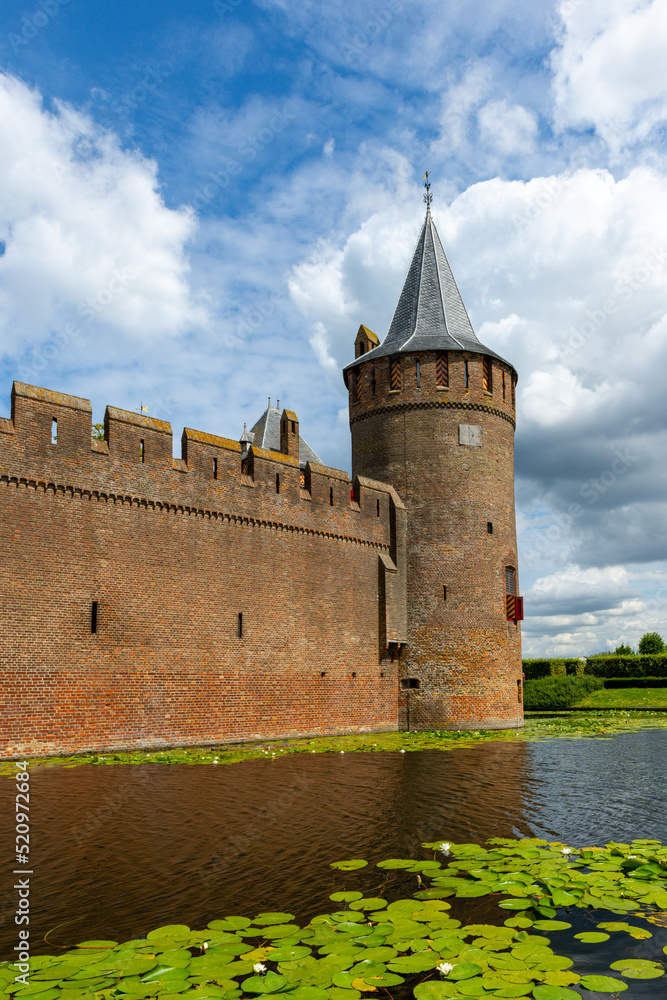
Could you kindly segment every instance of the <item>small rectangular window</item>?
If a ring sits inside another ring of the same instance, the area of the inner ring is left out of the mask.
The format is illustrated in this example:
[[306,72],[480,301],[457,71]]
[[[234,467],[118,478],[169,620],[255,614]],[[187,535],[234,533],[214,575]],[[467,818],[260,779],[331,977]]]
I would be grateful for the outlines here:
[[324,671],[322,671],[320,675],[322,678],[326,676],[326,672]]
[[93,600],[91,610],[91,633],[96,635],[97,631],[98,611],[98,602]]
[[140,439],[140,462],[143,463],[145,462],[145,443],[144,439]]
[[401,388],[401,365],[400,358],[394,356],[390,361],[390,391],[399,391]]
[[522,680],[518,678],[517,683],[517,692],[518,702],[522,704]]
[[420,388],[421,384],[420,371],[420,362],[416,360],[416,383],[418,388]]
[[276,493],[279,494],[280,492],[280,475],[281,474],[277,473],[275,479],[275,485]]
[[243,638],[243,614],[238,612],[237,623],[237,638]]
[[510,595],[515,595],[516,591],[515,588],[515,573],[514,569],[510,567],[506,567],[506,593]]
[[362,396],[362,378],[361,380],[362,373],[361,369],[357,369],[354,374],[355,388],[355,394],[356,402],[361,402]]
[[438,388],[447,388],[449,385],[449,373],[448,356],[447,352],[438,352],[436,356],[436,384]]
[[51,425],[51,444],[57,444],[57,419],[53,417]]
[[356,672],[353,671],[352,674],[352,678],[356,678]]
[[296,432],[296,426],[295,421],[291,421],[291,430],[292,434],[295,434]]
[[330,487],[330,491],[329,500],[331,506],[335,505],[334,504],[334,491],[333,487]]
[[443,586],[443,600],[446,601],[447,599],[447,587],[445,586]]
[[214,457],[212,461],[213,471],[213,478],[216,479],[218,478],[218,462],[217,458]]
[[504,402],[506,398],[506,384],[505,373],[503,370],[502,375],[502,396]]
[[376,514],[379,518],[380,514],[380,502],[379,497],[376,501]]
[[416,678],[405,678],[401,680],[401,689],[404,690],[416,689],[420,688],[420,679]]
[[511,396],[512,408],[515,408],[515,391],[516,381],[513,375],[511,381]]
[[469,365],[467,359],[464,363],[464,380],[465,388],[468,389],[469,387]]
[[376,392],[376,378],[374,365],[371,369],[371,387],[372,395],[375,396]]
[[484,391],[491,393],[492,392],[493,382],[492,367],[491,358],[487,356],[483,356],[483,385]]
[[493,534],[493,523],[489,521],[488,523],[487,521],[487,532],[489,535]]

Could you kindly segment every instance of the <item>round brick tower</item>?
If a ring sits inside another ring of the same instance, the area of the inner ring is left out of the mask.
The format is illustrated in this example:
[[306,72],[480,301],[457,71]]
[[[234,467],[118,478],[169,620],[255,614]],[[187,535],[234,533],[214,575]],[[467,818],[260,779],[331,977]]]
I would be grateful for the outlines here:
[[407,559],[408,640],[400,655],[399,723],[402,729],[468,729],[517,727],[523,724],[520,620],[523,616],[519,593],[514,501],[513,440],[514,436],[516,371],[511,364],[480,343],[474,332],[434,225],[429,206],[407,277],[384,343],[362,325],[355,341],[355,360],[343,370],[349,396],[353,473],[393,485],[408,510]]

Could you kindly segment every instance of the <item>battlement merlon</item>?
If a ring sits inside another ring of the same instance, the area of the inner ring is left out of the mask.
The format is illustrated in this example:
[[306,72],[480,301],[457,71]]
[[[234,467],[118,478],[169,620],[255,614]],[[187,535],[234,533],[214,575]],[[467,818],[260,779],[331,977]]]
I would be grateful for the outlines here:
[[[228,489],[236,484],[263,487],[289,501],[309,500],[318,506],[346,510],[370,518],[391,519],[392,561],[397,565],[404,564],[405,554],[395,546],[405,522],[405,508],[393,486],[358,476],[352,482],[347,472],[311,462],[300,468],[297,447],[293,454],[263,449],[253,444],[245,453],[240,442],[186,427],[183,431],[181,459],[172,459],[172,429],[170,423],[146,415],[108,406],[104,416],[105,440],[92,439],[92,408],[89,400],[15,381],[12,388],[12,419],[0,418],[0,443],[6,459],[2,464],[13,474],[52,477],[67,474],[59,462],[75,462],[81,472],[90,461],[96,479],[104,468],[116,467],[116,475],[125,475],[118,466],[127,467],[128,489],[137,489],[138,482],[128,467],[152,466],[153,472],[165,471],[164,485],[178,490],[178,483],[172,477],[175,471],[201,483],[204,491],[217,490],[216,479]],[[281,417],[297,426],[287,429],[298,437],[298,419],[292,411],[284,410]]]

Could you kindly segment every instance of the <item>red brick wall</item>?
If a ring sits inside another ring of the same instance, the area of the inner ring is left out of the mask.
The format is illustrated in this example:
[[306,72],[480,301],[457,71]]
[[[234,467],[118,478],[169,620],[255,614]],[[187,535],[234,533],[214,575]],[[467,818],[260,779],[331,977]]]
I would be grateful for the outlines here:
[[[511,368],[492,358],[492,393],[483,389],[483,356],[458,352],[449,353],[449,388],[437,388],[435,353],[400,354],[401,389],[393,392],[389,386],[391,358],[370,359],[350,372],[350,416],[353,446],[353,473],[392,484],[407,507],[407,581],[409,636],[400,664],[400,678],[419,680],[420,688],[410,691],[410,728],[498,728],[522,725],[523,713],[517,683],[522,677],[520,625],[507,622],[505,610],[505,566],[518,570],[514,504],[513,451],[514,417]],[[481,427],[481,448],[458,443],[460,424]],[[400,725],[407,725],[408,695],[401,693]],[[464,361],[468,362],[469,385],[465,388]],[[417,382],[416,361],[420,363],[420,386]],[[487,533],[487,523],[494,525],[492,534]]]
[[[107,441],[90,448],[90,408],[86,401],[19,386],[13,397],[12,420],[0,422],[0,667],[3,679],[0,700],[3,756],[124,747],[198,744],[307,734],[396,729],[397,723],[397,665],[382,656],[378,598],[381,564],[397,548],[391,536],[399,498],[376,484],[356,483],[354,503],[346,474],[316,466],[308,470],[309,491],[300,487],[298,465],[290,456],[258,451],[250,455],[250,474],[242,474],[240,449],[235,442],[186,430],[183,460],[171,460],[171,428],[162,422],[109,409],[106,419]],[[98,602],[97,634],[91,634],[92,601]],[[58,420],[58,444],[51,444],[51,419]],[[243,637],[238,637],[238,613],[243,614]],[[218,479],[213,478],[212,458],[218,459]],[[275,472],[280,472],[280,493],[276,493]],[[138,441],[145,442],[142,462]]]

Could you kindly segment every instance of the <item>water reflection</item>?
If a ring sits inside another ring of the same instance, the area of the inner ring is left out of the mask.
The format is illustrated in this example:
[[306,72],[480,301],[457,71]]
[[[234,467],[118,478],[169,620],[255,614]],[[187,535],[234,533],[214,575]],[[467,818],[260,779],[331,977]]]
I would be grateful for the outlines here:
[[[328,868],[330,861],[350,857],[420,856],[423,840],[481,841],[492,836],[545,835],[579,844],[643,836],[665,837],[667,814],[664,791],[665,730],[619,736],[613,741],[556,741],[540,744],[489,743],[449,752],[301,755],[222,767],[174,765],[59,768],[35,770],[31,783],[32,939],[35,952],[49,950],[39,942],[46,932],[64,923],[49,939],[55,946],[93,938],[127,939],[164,923],[180,922],[199,928],[218,915],[286,909],[302,921],[331,907],[327,896],[346,878]],[[0,783],[2,871],[13,870],[13,783]],[[13,881],[4,881],[0,934],[3,958],[10,958],[15,940]],[[377,869],[370,867],[361,876],[369,888],[379,885]]]

